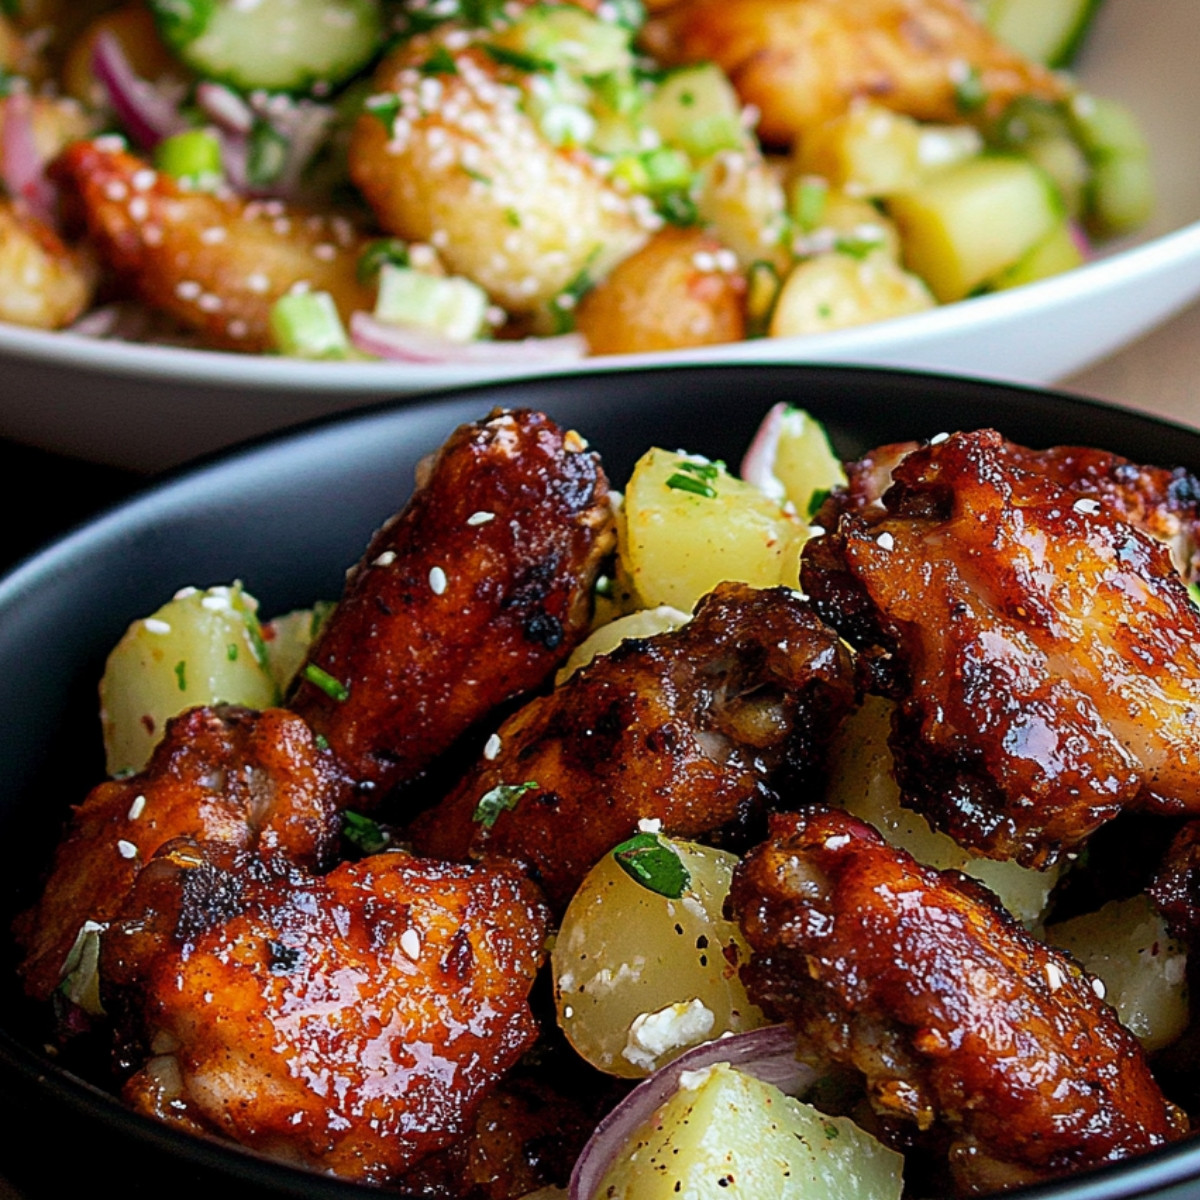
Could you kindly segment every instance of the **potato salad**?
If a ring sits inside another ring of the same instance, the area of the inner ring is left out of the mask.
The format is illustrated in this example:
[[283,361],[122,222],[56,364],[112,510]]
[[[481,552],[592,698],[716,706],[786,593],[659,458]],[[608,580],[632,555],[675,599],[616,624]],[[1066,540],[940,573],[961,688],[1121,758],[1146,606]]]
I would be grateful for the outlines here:
[[1096,242],[1135,230],[1150,214],[1153,191],[1145,141],[1133,113],[1079,88],[1069,68],[1099,5],[1093,0],[653,0],[507,0],[12,0],[0,13],[0,172],[0,320],[38,328],[256,354],[417,362],[546,362],[829,332],[1035,281],[1084,263]]

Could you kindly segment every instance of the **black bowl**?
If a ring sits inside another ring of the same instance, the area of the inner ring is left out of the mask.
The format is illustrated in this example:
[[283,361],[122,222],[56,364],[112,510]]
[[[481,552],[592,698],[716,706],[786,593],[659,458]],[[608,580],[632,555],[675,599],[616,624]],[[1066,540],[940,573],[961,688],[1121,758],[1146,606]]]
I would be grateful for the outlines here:
[[[55,543],[0,582],[0,752],[5,784],[0,803],[0,841],[5,869],[0,900],[1,925],[30,901],[67,806],[81,799],[103,771],[94,691],[105,655],[130,621],[153,610],[180,587],[243,580],[269,615],[339,594],[345,568],[357,558],[372,530],[406,499],[416,463],[456,426],[499,405],[536,407],[579,429],[603,455],[612,479],[623,482],[640,453],[653,443],[737,461],[763,414],[776,401],[794,402],[824,420],[844,457],[880,443],[987,425],[1024,444],[1078,443],[1113,449],[1135,460],[1200,469],[1200,433],[1125,411],[1049,392],[944,377],[848,368],[737,367],[662,370],[510,383],[457,392],[439,399],[326,422],[218,458],[173,477]],[[0,989],[0,1169],[27,1197],[60,1195],[73,1188],[114,1186],[126,1194],[202,1194],[363,1198],[365,1190],[163,1128],[124,1109],[115,1099],[64,1070],[43,1048],[41,1020],[21,998],[8,943]],[[1200,1197],[1200,1140],[1020,1195],[1065,1200],[1112,1200],[1126,1196]]]

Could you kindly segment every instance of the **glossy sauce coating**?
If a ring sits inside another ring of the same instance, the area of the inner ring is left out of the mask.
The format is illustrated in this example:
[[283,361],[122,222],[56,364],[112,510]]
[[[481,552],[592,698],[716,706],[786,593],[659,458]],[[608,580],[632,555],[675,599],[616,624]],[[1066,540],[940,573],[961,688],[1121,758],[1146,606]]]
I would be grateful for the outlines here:
[[[444,445],[405,510],[381,529],[349,578],[341,602],[311,651],[289,703],[328,743],[371,802],[396,783],[414,777],[476,721],[499,704],[544,682],[585,634],[591,610],[591,591],[601,561],[614,539],[607,481],[596,457],[577,434],[564,432],[542,413],[498,411],[485,421],[460,427]],[[319,668],[326,687],[312,682],[312,667]]]
[[220,845],[177,840],[144,870],[123,913],[104,936],[101,966],[106,998],[130,1040],[125,1057],[137,1069],[124,1090],[130,1104],[164,1121],[222,1134],[250,1147],[350,1179],[380,1184],[469,1131],[482,1096],[533,1041],[536,1031],[526,998],[543,953],[546,914],[534,888],[508,866],[452,866],[393,852],[341,865],[321,878]]
[[336,797],[343,785],[327,756],[320,753],[307,726],[293,714],[275,708],[259,714],[243,708],[195,708],[168,722],[162,739],[145,770],[129,778],[101,783],[75,808],[39,905],[21,919],[18,932],[27,952],[22,971],[29,994],[46,999],[58,985],[62,966],[84,921],[106,922],[116,914],[142,868],[166,841],[189,836],[282,857],[311,869],[326,864],[336,845],[338,825]]
[[1067,955],[1036,940],[1002,910],[989,892],[955,872],[938,872],[918,865],[903,851],[887,846],[872,828],[845,813],[819,809],[772,817],[771,839],[752,853],[735,873],[729,902],[753,950],[743,975],[752,997],[770,1013],[796,1023],[804,1049],[821,1060],[850,1065],[864,1074],[872,1105],[879,1114],[949,1138],[949,1166],[959,1195],[969,1195],[1042,1180],[1146,1151],[1182,1135],[1182,1119],[1162,1096],[1136,1039],[1121,1026],[1094,982]]
[[801,581],[823,617],[873,656],[878,686],[900,701],[891,743],[905,800],[962,843],[993,857],[1012,857],[1029,866],[1047,865],[1129,805],[1167,814],[1200,809],[1200,617],[1164,547],[1114,514],[1105,502],[1061,488],[1045,473],[1023,469],[994,430],[959,434],[910,454],[896,467],[881,506],[819,518],[831,532],[806,544]]
[[[701,602],[691,623],[673,632],[625,642],[611,654],[599,656],[549,695],[534,700],[500,727],[496,757],[479,762],[444,802],[419,821],[413,835],[420,851],[453,859],[498,855],[513,858],[531,870],[556,909],[563,909],[587,872],[611,847],[636,832],[639,819],[659,819],[665,833],[687,838],[747,819],[777,799],[775,772],[799,774],[819,763],[826,735],[855,700],[849,653],[796,594],[784,588],[757,590],[741,584],[722,584]],[[481,799],[498,787],[517,787],[536,784],[497,811],[491,824],[478,813]]]

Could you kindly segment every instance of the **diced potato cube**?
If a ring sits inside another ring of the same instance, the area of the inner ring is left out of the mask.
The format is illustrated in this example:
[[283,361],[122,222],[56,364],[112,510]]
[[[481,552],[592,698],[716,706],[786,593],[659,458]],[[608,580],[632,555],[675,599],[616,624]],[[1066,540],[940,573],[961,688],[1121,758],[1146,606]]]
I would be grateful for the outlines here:
[[807,525],[753,486],[729,474],[723,465],[685,454],[653,448],[638,461],[628,486],[619,529],[619,551],[625,569],[644,607],[668,605],[690,613],[699,599],[722,581],[735,580],[761,587],[798,585],[799,552],[807,533]]
[[598,627],[571,654],[556,676],[556,685],[560,685],[577,671],[591,662],[596,656],[610,653],[626,640],[651,637],[680,628],[690,620],[690,614],[665,605],[650,609],[643,609],[615,619]]
[[1141,894],[1126,900],[1110,901],[1095,913],[1087,914],[1047,927],[1046,940],[1069,951],[1085,968],[1105,984],[1105,997],[1116,1010],[1121,1021],[1151,1051],[1169,1044],[1182,1034],[1190,1019],[1186,984],[1186,947],[1169,936],[1163,920],[1148,898]]
[[724,1063],[692,1075],[637,1134],[597,1188],[594,1200],[679,1200],[680,1196],[704,1200],[846,1200],[898,1200],[901,1193],[903,1158],[845,1118],[831,1118],[769,1085]]
[[278,703],[279,691],[269,671],[266,652],[256,614],[257,602],[236,583],[230,587],[186,588],[152,615],[132,623],[109,656],[100,686],[101,713],[108,772],[115,775],[141,769],[146,764],[167,720],[188,708],[226,702],[260,709]]

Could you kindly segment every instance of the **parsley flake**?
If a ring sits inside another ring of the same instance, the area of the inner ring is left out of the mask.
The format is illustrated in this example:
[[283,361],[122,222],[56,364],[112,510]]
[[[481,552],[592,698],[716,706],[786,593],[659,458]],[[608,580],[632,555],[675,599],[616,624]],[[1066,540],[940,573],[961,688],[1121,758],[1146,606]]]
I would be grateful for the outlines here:
[[716,489],[703,479],[692,475],[676,472],[667,478],[665,485],[669,488],[686,492],[706,498],[714,498],[718,495]]
[[303,672],[304,678],[336,701],[343,702],[349,698],[350,690],[348,686],[315,664],[310,663],[305,665]]
[[648,833],[639,833],[614,849],[612,853],[615,861],[629,876],[648,890],[669,899],[679,899],[690,886],[690,875],[676,850],[656,835]]
[[474,822],[483,824],[487,828],[492,828],[503,811],[514,809],[522,795],[529,791],[538,789],[540,785],[532,780],[518,785],[501,784],[487,792],[480,798],[472,818]]
[[178,683],[178,687],[180,691],[186,691],[187,687],[186,678],[186,660],[181,660],[175,665],[174,670]]
[[390,834],[372,819],[354,812],[345,812],[342,833],[346,840],[366,854],[375,854],[381,852],[391,841]]
[[832,493],[831,489],[815,489],[810,497],[807,508],[807,517],[810,518],[814,517]]

